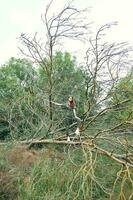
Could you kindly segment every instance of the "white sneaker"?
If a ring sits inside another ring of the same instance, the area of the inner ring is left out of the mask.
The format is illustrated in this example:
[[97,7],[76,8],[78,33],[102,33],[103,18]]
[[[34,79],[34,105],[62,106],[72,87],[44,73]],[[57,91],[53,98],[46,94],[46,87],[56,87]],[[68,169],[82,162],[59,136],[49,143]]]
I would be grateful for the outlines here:
[[79,136],[80,136],[80,128],[79,130],[78,126],[75,132],[76,135]]
[[68,135],[67,140],[67,142],[70,142],[70,137]]

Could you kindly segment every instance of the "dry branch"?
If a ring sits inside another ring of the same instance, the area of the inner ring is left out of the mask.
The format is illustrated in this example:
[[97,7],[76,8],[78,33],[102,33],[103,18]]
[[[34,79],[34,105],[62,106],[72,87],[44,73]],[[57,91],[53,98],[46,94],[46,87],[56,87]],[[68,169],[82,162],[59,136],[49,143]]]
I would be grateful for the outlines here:
[[[16,143],[19,144],[24,145],[28,145],[28,149],[29,148],[33,145],[42,144],[50,144],[67,145],[73,145],[73,146],[77,145],[81,145],[81,147],[86,147],[90,149],[90,151],[94,152],[98,152],[96,153],[104,155],[108,157],[109,157],[109,158],[114,160],[120,164],[133,168],[133,163],[129,158],[128,160],[128,156],[125,154],[115,154],[104,149],[100,147],[99,147],[93,143],[93,139],[79,140],[76,141],[72,140],[74,141],[69,141],[69,142],[65,140],[59,141],[61,140],[49,139],[46,139],[42,140],[30,140],[20,141]],[[0,143],[0,145],[4,145],[8,143]],[[133,154],[131,154],[129,155],[133,157]]]

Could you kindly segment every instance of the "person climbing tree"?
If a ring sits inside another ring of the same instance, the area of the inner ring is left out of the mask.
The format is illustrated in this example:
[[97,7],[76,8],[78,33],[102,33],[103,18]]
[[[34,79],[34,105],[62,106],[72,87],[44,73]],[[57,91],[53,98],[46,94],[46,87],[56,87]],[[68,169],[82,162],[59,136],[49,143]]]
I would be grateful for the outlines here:
[[82,120],[77,116],[76,111],[76,103],[73,97],[74,96],[70,96],[69,95],[68,100],[66,104],[62,104],[54,102],[51,102],[55,105],[61,106],[63,110],[64,108],[65,110],[65,118],[64,120],[66,128],[65,131],[66,131],[67,139],[68,143],[70,140],[70,125],[72,124],[76,121],[77,122],[76,131],[75,129],[75,133],[79,138],[80,136],[80,129]]

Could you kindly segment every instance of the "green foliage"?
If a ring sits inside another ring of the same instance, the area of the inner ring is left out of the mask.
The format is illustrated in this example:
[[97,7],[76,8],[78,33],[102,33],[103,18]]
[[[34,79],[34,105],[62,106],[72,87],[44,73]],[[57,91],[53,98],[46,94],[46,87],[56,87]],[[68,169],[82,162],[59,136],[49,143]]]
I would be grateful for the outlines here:
[[[35,67],[28,61],[24,59],[19,59],[11,58],[8,63],[2,66],[0,70],[0,116],[0,139],[10,138],[15,139],[19,138],[23,139],[32,138],[38,136],[42,137],[47,137],[47,134],[49,127],[50,122],[48,117],[49,113],[48,105],[49,95],[49,75],[43,67],[42,65]],[[53,64],[52,79],[53,83],[52,88],[52,100],[57,102],[67,104],[68,95],[73,95],[76,100],[77,108],[79,108],[78,113],[82,114],[84,111],[84,71],[77,67],[75,58],[72,58],[69,53],[65,53],[57,52],[53,58]],[[53,107],[53,127],[59,127],[65,116],[65,111],[58,107]],[[48,67],[49,62],[45,59],[45,63]]]
[[23,88],[21,86],[24,84],[26,87],[28,84],[30,80],[31,82],[32,71],[32,67],[30,63],[26,60],[22,59],[19,59],[11,58],[8,63],[2,66],[0,70],[0,97],[5,99],[4,100],[8,99],[7,100],[7,101],[12,100],[13,96],[15,99],[19,92],[20,93],[21,93]]
[[[48,75],[45,69],[42,65],[35,67],[28,61],[24,59],[19,59],[11,58],[8,63],[1,67],[0,72],[0,139],[15,139],[19,138],[24,139],[40,137],[48,137],[50,124],[49,117],[49,86]],[[93,99],[90,89],[86,95],[85,81],[90,79],[85,73],[84,68],[80,66],[80,69],[76,63],[76,59],[71,57],[69,53],[56,52],[55,56],[53,57],[52,72],[52,101],[65,104],[67,103],[68,95],[73,95],[76,100],[77,108],[77,114],[83,119],[83,113],[91,106],[87,116],[91,117],[100,111],[101,107],[95,104],[95,101],[92,102],[91,98]],[[133,104],[132,100],[133,82],[132,83],[133,78],[132,73],[126,77],[121,79],[110,93],[106,106],[111,106],[116,105],[114,108],[96,120],[95,121],[95,126],[90,123],[89,127],[91,134],[95,133],[100,130],[111,127],[123,121],[132,119]],[[58,106],[53,106],[52,110],[53,112],[53,129],[55,130],[65,125],[66,110],[64,110]],[[120,106],[119,103],[128,99],[129,101]],[[49,62],[45,59],[45,64],[49,67]],[[101,88],[98,93],[100,96]]]
[[0,69],[0,139],[5,139],[3,138],[9,137],[9,130],[11,134],[13,129],[17,132],[17,129],[15,121],[18,121],[18,127],[22,117],[21,114],[20,105],[24,108],[25,106],[22,101],[28,94],[30,92],[33,85],[32,83],[33,81],[33,71],[32,66],[27,60],[23,59],[19,59],[11,58],[7,64],[3,65]]
[[[75,98],[78,110],[78,114],[82,115],[84,111],[84,102],[83,100],[85,95],[84,88],[84,71],[79,68],[78,67],[76,63],[76,58],[72,58],[70,54],[66,52],[67,53],[56,52],[55,56],[53,57],[52,64],[52,101],[59,103],[66,104],[67,104],[68,96],[71,95]],[[42,110],[44,110],[44,111],[45,122],[48,128],[49,124],[48,111],[49,89],[50,85],[49,84],[49,72],[47,75],[46,69],[47,68],[41,65],[37,70],[38,74],[37,84],[38,90],[38,95],[40,99],[40,104],[36,105]],[[52,112],[53,110],[53,128],[55,129],[65,125],[64,118],[65,118],[66,110],[63,110],[62,107],[53,105]],[[48,70],[50,65],[50,64],[48,60],[44,60],[47,67]]]
[[[133,83],[133,73],[131,72],[125,77],[120,79],[120,80],[117,84],[115,88],[112,90],[110,94],[111,98],[109,105],[112,106],[112,105],[116,105],[113,110],[113,111],[109,113],[108,118],[109,122],[114,121],[115,123],[120,122],[131,120],[133,117]],[[124,102],[125,100],[125,103],[121,104],[121,102]]]
[[[56,52],[55,56],[53,58],[53,70],[52,74],[53,82],[53,96],[54,100],[60,101],[61,103],[66,101],[69,95],[73,95],[79,104],[79,101],[81,104],[81,100],[84,93],[84,72],[81,68],[78,68],[76,63],[76,59],[71,57],[72,56],[68,53],[67,52],[63,54],[62,52]],[[40,67],[39,70],[39,85],[41,90],[47,91],[47,87],[48,81],[46,73],[44,69],[45,68]],[[48,61],[47,64],[48,66]],[[46,86],[46,90],[45,88]]]
[[[41,150],[28,150],[24,147],[8,147],[6,148],[0,147],[0,174],[2,182],[2,186],[0,192],[0,198],[17,198],[20,200],[56,199],[61,200],[79,200],[96,199],[103,200],[112,199],[130,198],[132,189],[132,172],[117,162],[111,160],[111,154],[124,154],[127,148],[123,148],[122,144],[128,144],[128,138],[123,138],[118,145],[115,138],[111,136],[104,141],[104,135],[100,134],[101,138],[95,137],[94,144],[104,151],[113,152],[106,155],[106,156],[89,145],[80,147],[76,146],[64,146],[52,148]],[[26,60],[12,58],[9,62],[0,69],[0,124],[0,139],[18,139],[25,140],[23,139],[45,138],[50,137],[49,132],[50,123],[49,118],[49,77],[42,65],[34,67]],[[86,96],[84,83],[87,78],[83,68],[77,68],[76,59],[71,57],[70,53],[65,53],[57,52],[53,58],[52,85],[52,100],[56,102],[66,104],[67,99],[69,94],[74,95],[81,117],[84,112],[84,105],[88,109],[90,105],[86,105],[86,100],[90,101],[91,107],[86,116],[86,124],[90,124],[84,132],[85,137],[86,136],[104,132],[105,127],[106,138],[111,131],[107,130],[126,120],[132,120],[132,93],[133,89],[132,74],[120,80],[117,84],[115,88],[109,95],[110,99],[107,101],[107,105],[114,108],[104,113],[98,117],[94,117],[102,108],[94,103],[91,96],[91,87]],[[64,120],[67,112],[60,107],[52,106],[53,113],[52,130],[56,130],[66,124]],[[95,98],[102,93],[101,92],[100,84],[98,81],[97,94]],[[45,63],[49,68],[49,62],[45,59]],[[128,99],[123,105],[119,103]],[[7,183],[3,180],[6,175]],[[127,124],[123,126],[127,129]],[[10,187],[6,187],[8,182]]]
[[63,102],[65,102],[69,95],[73,95],[76,100],[77,106],[79,109],[79,113],[82,113],[83,111],[83,103],[85,96],[84,78],[85,74],[84,75],[84,70],[80,65],[80,69],[78,66],[77,68],[76,60],[75,58],[71,58],[71,55],[68,53],[62,54],[61,52],[57,52],[54,58],[54,72],[55,82],[54,87],[55,99],[59,99]]

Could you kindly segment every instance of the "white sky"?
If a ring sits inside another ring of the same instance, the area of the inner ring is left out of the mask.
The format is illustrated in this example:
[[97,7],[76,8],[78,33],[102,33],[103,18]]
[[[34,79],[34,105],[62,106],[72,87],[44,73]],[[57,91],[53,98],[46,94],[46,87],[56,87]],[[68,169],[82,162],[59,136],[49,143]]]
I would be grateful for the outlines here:
[[[0,33],[0,65],[7,61],[11,57],[19,57],[18,43],[19,44],[17,39],[20,35],[22,33],[32,34],[42,29],[41,14],[45,8],[45,6],[50,0],[0,0],[0,24],[1,28]],[[133,27],[132,23],[133,17],[133,0],[75,0],[74,4],[78,7],[82,8],[91,7],[90,15],[88,13],[88,21],[92,21],[96,22],[91,26],[98,28],[106,23],[114,21],[118,21],[118,26],[113,28],[108,35],[109,40],[122,41],[128,41],[133,45]],[[71,43],[67,43],[66,50],[75,52],[82,55],[83,47],[79,45],[78,47],[74,45],[70,42]],[[68,0],[55,0],[54,7],[55,10],[59,8],[64,2],[68,2]]]

